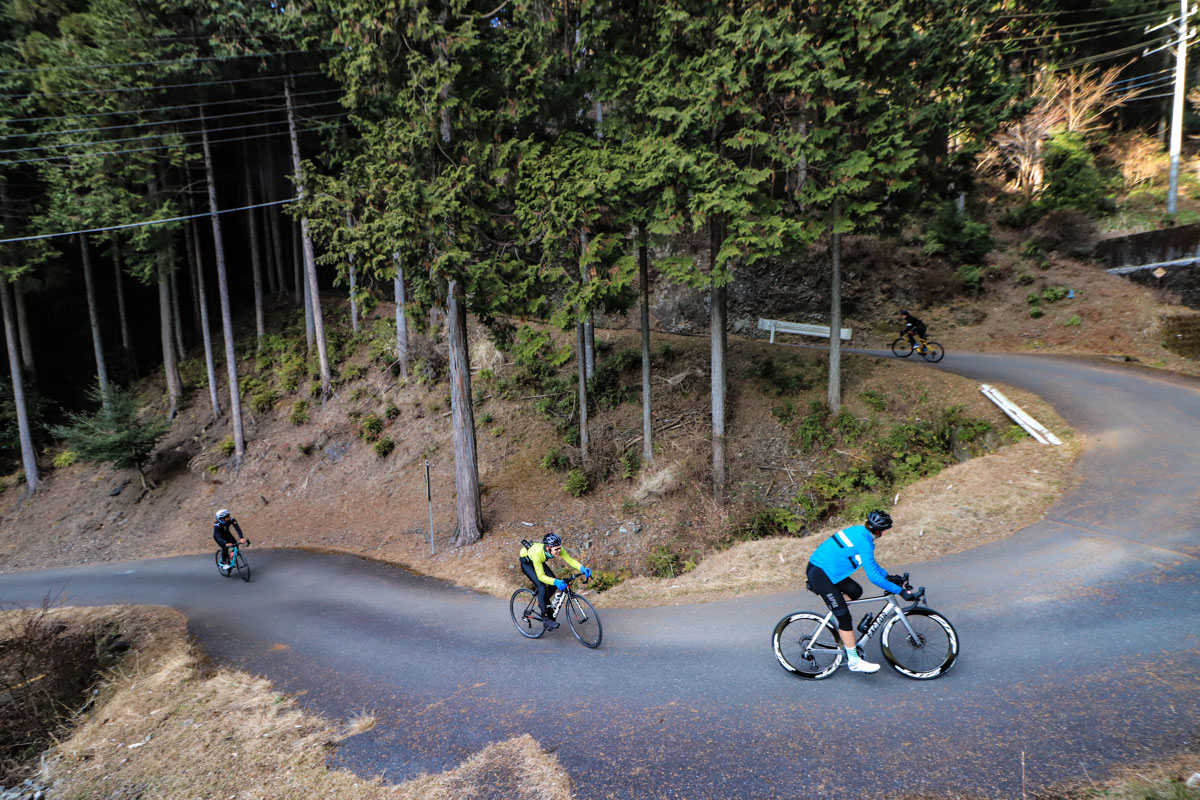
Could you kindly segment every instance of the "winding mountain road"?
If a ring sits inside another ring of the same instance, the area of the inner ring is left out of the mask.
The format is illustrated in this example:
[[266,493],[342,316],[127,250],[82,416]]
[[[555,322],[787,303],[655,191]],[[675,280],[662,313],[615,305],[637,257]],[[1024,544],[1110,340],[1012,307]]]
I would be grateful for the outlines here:
[[452,767],[491,742],[526,732],[555,752],[585,798],[674,798],[893,797],[921,793],[1011,798],[1061,780],[1102,776],[1115,765],[1196,746],[1200,723],[1200,381],[1098,360],[951,353],[939,367],[980,380],[1018,385],[1048,400],[1086,440],[1077,488],[1053,506],[1042,521],[1002,541],[930,563],[887,567],[910,571],[959,631],[963,647],[956,667],[936,682],[912,682],[885,669],[871,677],[840,671],[823,682],[799,681],[776,665],[769,643],[772,626],[786,611],[820,606],[804,590],[698,605],[643,609],[605,609],[600,598],[605,643],[595,652],[579,646],[565,628],[532,642],[513,631],[505,602],[362,559],[280,550],[250,550],[254,582],[219,581],[208,555],[1,575],[0,600],[33,604],[61,590],[72,604],[149,603],[174,606],[189,615],[190,629],[215,658],[271,678],[281,690],[303,692],[301,704],[334,719],[372,712],[377,727],[342,744],[337,763],[393,781]]

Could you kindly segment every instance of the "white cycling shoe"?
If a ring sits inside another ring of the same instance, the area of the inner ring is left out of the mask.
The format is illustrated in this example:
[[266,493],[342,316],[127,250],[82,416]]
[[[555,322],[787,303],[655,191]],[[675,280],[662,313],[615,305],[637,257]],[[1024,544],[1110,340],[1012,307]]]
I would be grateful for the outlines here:
[[849,661],[848,664],[850,671],[864,673],[875,673],[880,669],[880,665],[876,663],[870,662],[860,658],[860,659]]

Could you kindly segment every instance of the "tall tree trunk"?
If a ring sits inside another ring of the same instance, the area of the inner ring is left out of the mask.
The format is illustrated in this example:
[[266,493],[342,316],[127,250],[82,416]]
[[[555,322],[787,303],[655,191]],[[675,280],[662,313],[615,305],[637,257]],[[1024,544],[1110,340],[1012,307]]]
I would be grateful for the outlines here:
[[24,296],[20,280],[12,284],[15,298],[17,328],[20,341],[20,351],[22,365],[31,382],[36,383],[36,370],[31,337],[26,310]]
[[[348,256],[348,266],[349,296],[351,315],[352,331],[357,334],[359,330],[359,323],[357,293],[357,285],[355,261],[353,251]],[[348,227],[353,227],[352,218],[350,212],[347,212],[346,217]]]
[[167,384],[169,401],[168,418],[173,420],[179,408],[182,392],[182,383],[179,375],[173,338],[174,324],[170,292],[169,268],[167,263],[169,256],[163,249],[158,255],[157,282],[160,319],[160,336],[163,358],[163,368]]
[[[308,287],[316,343],[320,366],[322,401],[332,394],[332,376],[326,348],[322,311],[320,302],[314,250],[308,228],[309,224],[307,216],[301,216],[301,228]],[[302,200],[304,196],[304,186],[291,86],[293,79],[290,75],[285,82],[285,94],[288,110],[289,129],[296,188],[298,200]]]
[[[248,211],[252,277],[255,311],[256,333],[256,352],[262,352],[265,327],[263,305],[262,272],[259,243],[258,219],[256,209],[250,208]],[[245,147],[244,176],[245,180],[246,206],[255,205],[250,170],[250,149],[247,143]]]
[[221,414],[217,385],[214,354],[209,316],[206,281],[200,246],[199,225],[192,223],[190,227],[189,247],[187,251],[193,276],[193,283],[196,288],[199,312],[200,330],[205,356],[207,382],[214,419],[219,418]]
[[[304,303],[304,294],[306,282],[302,279],[303,269],[303,248],[301,242],[301,236],[300,225],[298,221],[293,220],[292,254],[293,268],[293,278],[292,282],[294,298],[294,302],[297,307],[302,307]],[[308,347],[311,351],[311,340]]]
[[[280,206],[274,205],[264,209],[267,214],[275,258],[277,297],[282,300],[287,291],[287,285],[285,271],[286,258],[283,243],[281,216]],[[265,157],[262,161],[264,187],[269,201],[274,201],[278,199],[274,179],[276,175],[273,150],[270,146],[264,146]]]
[[169,287],[172,312],[174,337],[178,359],[183,360],[186,355],[186,350],[183,335],[183,327],[181,317],[181,306],[179,298],[177,271],[173,264],[169,274]]
[[447,297],[449,368],[451,388],[453,434],[455,457],[456,509],[458,525],[453,541],[458,546],[473,544],[480,539],[483,527],[478,475],[475,424],[473,414],[465,306],[460,285],[456,280],[450,280]]
[[0,308],[2,312],[14,402],[16,412],[20,447],[25,475],[27,496],[36,492],[40,485],[40,476],[36,460],[36,452],[33,445],[26,403],[21,366],[18,353],[20,340],[16,325],[14,304],[9,294],[8,281],[0,276]]
[[133,342],[128,319],[125,295],[123,285],[122,256],[120,242],[118,236],[114,233],[112,237],[112,248],[114,272],[119,318],[121,331],[123,355],[126,367],[133,376],[137,376],[138,372]]
[[234,334],[231,317],[226,269],[220,220],[218,209],[211,154],[203,111],[201,107],[202,139],[211,222],[213,231],[217,270],[219,295],[225,346],[235,449],[235,463],[240,465],[245,453],[245,444],[238,381]]
[[396,332],[397,356],[401,377],[407,378],[409,371],[408,331],[406,311],[406,288],[402,261],[399,253],[393,253],[393,260],[395,265],[394,284],[394,293]]
[[584,470],[589,471],[591,466],[590,457],[590,442],[588,422],[588,395],[586,365],[586,325],[582,322],[576,322],[577,369],[579,414],[579,435],[581,462]]
[[[723,505],[726,497],[726,437],[725,432],[726,410],[726,315],[727,291],[724,285],[718,285],[718,276],[714,275],[711,290],[711,374],[713,477],[713,497],[716,505]],[[717,257],[724,233],[719,222],[713,221],[711,233],[711,265],[715,274]]]
[[85,288],[94,353],[96,363],[98,384],[102,395],[104,408],[108,409],[108,375],[103,350],[97,301],[94,283],[90,251],[85,234],[79,234],[79,238],[85,283]]
[[[264,241],[265,261],[267,280],[267,293],[273,297],[278,297],[282,290],[278,281],[278,262],[276,250],[278,239],[272,237],[272,216],[275,206],[265,206],[255,212],[260,214]],[[269,149],[260,142],[258,149],[259,183],[261,190],[261,198],[263,203],[273,202],[275,198],[268,180],[268,172],[266,166],[267,156]]]
[[[840,367],[841,341],[840,336],[841,320],[840,268],[841,234],[831,233],[831,295],[828,403],[831,410],[836,413],[841,408],[841,384]],[[834,225],[837,221],[837,209],[835,204],[834,217]]]
[[[585,366],[585,373],[588,380],[593,376],[595,368],[594,327],[594,313],[589,310],[582,323],[583,327],[583,346],[581,350],[582,362]],[[586,229],[580,228],[581,253],[580,276],[582,283],[587,284],[591,279],[590,269],[583,266],[582,260],[586,255],[590,242],[590,238]]]
[[651,381],[648,266],[648,246],[645,222],[639,225],[638,253],[640,288],[640,320],[642,371],[642,409],[643,439],[642,458],[647,465],[652,465],[654,461],[653,456],[651,402]]

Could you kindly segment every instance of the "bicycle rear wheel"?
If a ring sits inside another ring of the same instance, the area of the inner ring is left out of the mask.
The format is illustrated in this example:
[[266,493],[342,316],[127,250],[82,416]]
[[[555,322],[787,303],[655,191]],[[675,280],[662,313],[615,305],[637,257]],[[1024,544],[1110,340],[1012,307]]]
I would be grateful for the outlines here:
[[572,592],[565,604],[567,620],[576,638],[586,647],[595,648],[600,644],[602,636],[602,628],[597,612],[587,599]]
[[781,619],[775,627],[772,640],[775,657],[784,669],[800,677],[808,679],[822,679],[833,673],[842,663],[845,655],[836,630],[831,624],[824,623],[824,616],[806,612],[796,612]]
[[250,569],[244,557],[239,550],[235,558],[235,567],[237,572],[244,582],[250,582]]
[[932,363],[939,362],[944,356],[944,350],[940,344],[934,341],[927,341],[925,351],[922,355],[925,360]]
[[893,615],[883,627],[881,635],[881,647],[883,655],[896,672],[915,680],[931,680],[939,677],[949,670],[957,658],[959,646],[957,633],[949,621],[935,611],[925,608],[916,608],[905,612],[905,618],[914,633],[910,634],[898,615]]
[[908,341],[906,337],[900,337],[893,341],[891,345],[891,352],[897,357],[902,358],[906,358],[911,355],[913,351],[913,347]]
[[517,630],[525,637],[534,639],[539,638],[546,632],[542,624],[542,619],[537,609],[537,596],[531,588],[523,588],[515,591],[510,599],[510,615]]

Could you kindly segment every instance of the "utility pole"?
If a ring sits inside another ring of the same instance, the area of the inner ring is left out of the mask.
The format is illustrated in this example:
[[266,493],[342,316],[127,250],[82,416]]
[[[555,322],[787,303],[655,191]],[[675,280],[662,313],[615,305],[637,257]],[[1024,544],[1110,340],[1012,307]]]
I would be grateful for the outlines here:
[[[1168,204],[1167,213],[1173,215],[1177,213],[1179,166],[1181,150],[1185,86],[1187,40],[1195,31],[1189,30],[1188,21],[1195,9],[1188,9],[1187,4],[1188,0],[1180,0],[1180,15],[1178,19],[1170,19],[1162,24],[1145,28],[1146,33],[1174,24],[1178,25],[1178,36],[1176,44],[1176,61],[1172,119],[1170,139],[1170,162]],[[1143,56],[1148,55],[1162,48],[1143,51]],[[1163,48],[1170,46],[1166,44]]]

